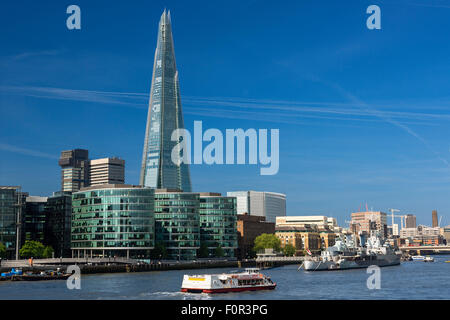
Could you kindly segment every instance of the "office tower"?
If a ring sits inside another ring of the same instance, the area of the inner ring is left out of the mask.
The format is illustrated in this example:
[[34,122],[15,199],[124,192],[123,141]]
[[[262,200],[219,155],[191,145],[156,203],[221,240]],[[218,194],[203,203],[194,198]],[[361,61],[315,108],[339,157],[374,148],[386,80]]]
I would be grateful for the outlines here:
[[379,232],[380,236],[387,237],[388,233],[387,232],[387,217],[386,213],[378,211],[368,211],[364,212],[356,212],[351,214],[352,219],[351,222],[352,225],[356,225],[356,232],[365,232],[370,235],[371,231],[375,231]]
[[150,258],[150,252],[154,247],[154,189],[128,185],[117,185],[107,184],[83,188],[79,191],[72,194],[72,203],[71,248],[73,257],[107,257]]
[[6,248],[6,254],[5,258],[10,259],[18,258],[18,250],[20,247],[20,239],[21,217],[24,207],[24,197],[28,194],[20,192],[20,186],[0,186],[0,241]]
[[405,223],[406,224],[405,228],[416,228],[416,216],[411,214],[408,214],[407,216],[406,214]]
[[438,219],[437,210],[433,210],[432,213],[432,227],[438,227]]
[[140,185],[148,187],[176,189],[191,193],[191,184],[188,164],[179,164],[172,161],[171,153],[179,141],[172,141],[171,137],[174,130],[184,128],[179,85],[179,76],[176,66],[170,14],[164,11],[159,24],[157,46],[154,61],[152,81],[145,136],[140,177]]
[[199,211],[200,217],[200,243],[208,248],[209,254],[208,256],[214,257],[216,254],[216,250],[219,246],[223,249],[224,257],[234,257],[237,246],[237,230],[236,197],[224,197],[219,193],[206,193],[200,193],[200,207]]
[[27,196],[25,203],[25,209],[22,216],[22,223],[21,240],[22,246],[27,241],[37,241],[43,243],[45,238],[46,220],[46,216],[45,207],[47,203],[47,197],[33,196]]
[[197,258],[197,251],[200,247],[200,220],[199,215],[200,201],[198,193],[181,192],[180,190],[162,189],[155,190],[155,246],[161,245],[165,247],[168,259],[185,260],[191,260]]
[[88,186],[88,150],[80,149],[75,149],[73,150],[62,151],[59,161],[62,171],[62,175],[61,190],[68,192],[74,192],[78,191],[82,187]]
[[89,186],[92,186],[106,184],[125,184],[125,160],[114,157],[111,158],[106,158],[91,160],[89,161],[88,180]]
[[264,216],[268,222],[275,222],[277,216],[286,216],[286,196],[285,194],[270,192],[248,191],[237,191],[233,192],[227,192],[227,196],[237,197],[237,214],[242,214],[247,213],[253,216]]
[[47,203],[45,207],[46,215],[47,219],[44,244],[51,246],[54,250],[55,257],[71,257],[71,242],[70,244],[72,205],[72,197],[70,192],[54,192],[52,196],[47,198]]

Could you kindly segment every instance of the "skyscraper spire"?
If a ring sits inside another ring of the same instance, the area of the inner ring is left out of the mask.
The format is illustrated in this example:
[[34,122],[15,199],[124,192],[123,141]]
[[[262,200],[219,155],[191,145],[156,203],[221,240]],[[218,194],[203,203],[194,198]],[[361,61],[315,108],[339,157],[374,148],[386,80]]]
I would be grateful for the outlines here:
[[171,153],[178,141],[171,141],[172,131],[184,127],[179,86],[178,72],[176,66],[171,24],[170,13],[164,10],[159,23],[157,46],[155,54],[152,81],[142,161],[140,177],[140,185],[157,188],[181,189],[186,192],[191,192],[191,184],[188,164],[178,165],[172,162]]

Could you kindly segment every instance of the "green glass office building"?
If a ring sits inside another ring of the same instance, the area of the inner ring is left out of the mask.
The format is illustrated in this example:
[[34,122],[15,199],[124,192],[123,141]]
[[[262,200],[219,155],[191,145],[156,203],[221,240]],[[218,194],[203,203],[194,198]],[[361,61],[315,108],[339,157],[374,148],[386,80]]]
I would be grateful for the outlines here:
[[71,192],[54,192],[52,196],[48,198],[45,208],[47,220],[45,234],[45,243],[51,246],[54,250],[55,257],[60,257],[69,258],[71,255],[71,228],[72,206],[72,196]]
[[166,259],[185,260],[191,260],[196,258],[200,243],[199,212],[199,193],[182,192],[178,190],[162,189],[155,190],[155,245],[162,244],[166,249],[167,254]]
[[216,256],[216,251],[218,247],[221,247],[223,251],[224,257],[234,257],[237,246],[237,224],[236,201],[236,197],[224,197],[217,193],[200,193],[200,238],[201,244],[208,247],[209,254],[210,258]]
[[90,257],[94,256],[109,257],[148,258],[154,246],[154,189],[128,185],[115,185],[107,184],[84,188],[72,195],[71,249],[73,257]]

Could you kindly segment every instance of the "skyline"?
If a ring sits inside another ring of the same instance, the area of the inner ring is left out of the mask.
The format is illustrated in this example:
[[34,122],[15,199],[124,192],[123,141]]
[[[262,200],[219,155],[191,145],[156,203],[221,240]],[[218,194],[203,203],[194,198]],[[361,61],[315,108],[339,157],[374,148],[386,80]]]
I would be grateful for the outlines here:
[[450,24],[446,16],[450,10],[439,1],[420,6],[402,2],[377,1],[382,11],[382,30],[371,31],[365,28],[365,10],[371,1],[351,1],[345,4],[314,5],[306,2],[278,4],[270,2],[260,6],[254,2],[232,2],[230,6],[205,2],[191,7],[183,3],[170,1],[136,5],[116,4],[106,7],[99,2],[78,1],[82,11],[82,30],[69,32],[65,27],[65,5],[36,4],[22,0],[27,10],[23,11],[18,3],[8,3],[1,19],[1,33],[5,43],[0,59],[0,103],[3,116],[0,121],[0,185],[21,185],[24,191],[43,196],[59,190],[60,172],[57,162],[60,151],[76,148],[88,149],[92,158],[118,156],[126,160],[126,183],[138,184],[147,106],[150,87],[157,21],[165,7],[171,9],[186,128],[191,129],[195,120],[202,120],[206,128],[280,128],[280,172],[273,177],[259,176],[259,166],[191,165],[193,191],[216,191],[226,195],[226,191],[251,190],[279,192],[287,194],[287,215],[324,215],[336,217],[340,226],[346,226],[345,220],[362,205],[386,212],[390,208],[401,209],[400,214],[416,214],[418,224],[431,225],[431,211],[435,209],[443,216],[441,226],[450,224],[447,201],[450,181],[448,130],[450,103],[448,91],[450,44],[444,40]]

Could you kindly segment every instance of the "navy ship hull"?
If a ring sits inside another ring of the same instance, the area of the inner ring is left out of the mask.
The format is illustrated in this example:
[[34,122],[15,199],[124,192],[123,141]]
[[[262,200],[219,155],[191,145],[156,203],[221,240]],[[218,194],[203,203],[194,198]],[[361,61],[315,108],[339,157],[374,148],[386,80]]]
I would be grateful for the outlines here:
[[400,257],[394,254],[390,254],[386,255],[370,256],[363,257],[359,256],[349,257],[340,257],[331,261],[313,260],[304,260],[303,267],[305,271],[322,271],[341,270],[362,268],[366,268],[373,265],[381,267],[389,266],[400,265]]

